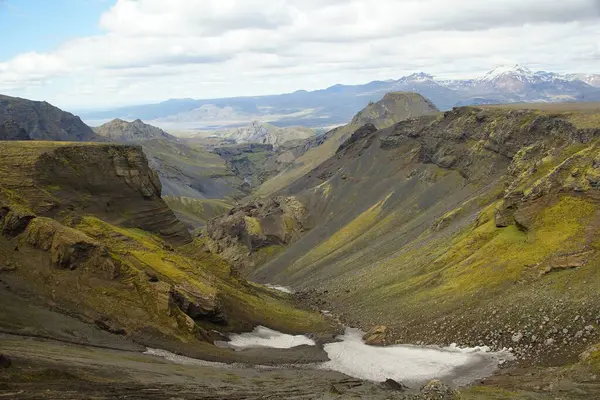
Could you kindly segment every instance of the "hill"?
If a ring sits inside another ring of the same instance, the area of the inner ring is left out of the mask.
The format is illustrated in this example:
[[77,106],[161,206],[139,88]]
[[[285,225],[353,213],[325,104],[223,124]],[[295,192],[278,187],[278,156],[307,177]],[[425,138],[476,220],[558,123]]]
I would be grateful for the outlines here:
[[[137,351],[146,347],[158,347],[182,354],[224,361],[269,362],[268,358],[256,358],[251,352],[244,354],[213,346],[215,328],[222,332],[251,330],[258,324],[289,332],[326,331],[330,327],[319,314],[298,309],[273,291],[259,285],[252,285],[231,272],[231,267],[220,258],[207,252],[202,242],[193,239],[160,197],[160,183],[139,147],[110,144],[81,144],[50,142],[13,142],[0,142],[0,273],[2,281],[0,296],[3,306],[0,321],[2,335],[30,336],[83,345]],[[308,360],[323,356],[306,354]],[[292,350],[288,357],[298,357]]]
[[344,141],[357,129],[367,123],[371,123],[378,128],[385,128],[399,121],[437,112],[437,108],[428,100],[420,95],[413,93],[388,93],[378,102],[372,103],[355,115],[350,123],[326,133],[323,137],[318,137],[307,143],[300,144],[295,148],[288,149],[278,156],[278,160],[284,161],[289,165],[278,174],[261,185],[256,192],[256,196],[267,196],[277,192],[309,172],[333,155]]
[[93,129],[97,134],[112,141],[125,142],[133,142],[154,139],[164,139],[177,140],[175,136],[170,135],[161,129],[148,124],[143,123],[140,119],[130,122],[124,121],[120,119],[116,119]]
[[[369,123],[356,130],[333,155],[310,172],[278,192],[279,196],[260,200],[233,209],[229,214],[209,222],[207,235],[225,250],[223,255],[245,261],[244,252],[252,252],[244,271],[253,279],[292,286],[312,305],[341,315],[346,324],[367,328],[382,324],[390,329],[389,341],[447,344],[458,342],[473,346],[485,344],[498,349],[511,347],[522,365],[563,365],[573,362],[592,343],[599,343],[600,304],[596,287],[600,287],[597,228],[600,216],[598,159],[600,155],[600,108],[597,104],[569,105],[532,105],[527,109],[498,106],[482,108],[465,107],[446,112],[402,121],[382,130]],[[246,226],[241,232],[230,228]]]
[[0,140],[42,140],[65,141],[94,141],[99,139],[91,128],[82,122],[80,118],[51,105],[46,102],[40,102],[0,95]]

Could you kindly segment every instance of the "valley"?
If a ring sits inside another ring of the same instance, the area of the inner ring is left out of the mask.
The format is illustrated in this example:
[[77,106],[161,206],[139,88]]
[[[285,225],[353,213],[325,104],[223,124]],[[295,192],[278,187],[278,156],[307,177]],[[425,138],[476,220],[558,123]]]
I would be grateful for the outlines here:
[[[0,299],[0,394],[22,399],[209,398],[536,399],[584,399],[599,396],[600,280],[597,266],[600,168],[600,105],[596,103],[542,103],[463,106],[442,112],[430,99],[413,92],[388,92],[328,132],[252,123],[248,126],[182,138],[137,119],[131,122],[117,119],[92,129],[76,117],[47,104],[2,96],[0,112]],[[488,75],[489,83],[502,74]]]

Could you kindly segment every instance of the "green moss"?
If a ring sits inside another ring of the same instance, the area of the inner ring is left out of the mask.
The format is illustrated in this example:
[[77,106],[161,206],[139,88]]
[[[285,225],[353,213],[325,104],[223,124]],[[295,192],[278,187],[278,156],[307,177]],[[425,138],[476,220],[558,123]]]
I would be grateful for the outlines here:
[[285,247],[280,245],[273,245],[258,249],[257,251],[253,253],[253,260],[255,265],[259,266],[267,262],[272,259],[278,254],[285,250]]
[[346,246],[351,246],[353,241],[362,235],[377,223],[377,219],[381,211],[384,204],[388,200],[392,193],[390,193],[385,199],[380,201],[361,214],[348,224],[339,230],[318,246],[313,249],[295,263],[293,268],[297,268],[315,263],[316,261],[325,259]]
[[247,231],[252,235],[259,236],[263,234],[262,225],[261,227],[260,221],[256,218],[248,216],[244,216]]
[[596,373],[600,373],[600,345],[595,345],[597,346],[593,347],[589,355],[584,362],[591,367],[592,370]]
[[584,234],[583,224],[597,210],[593,203],[579,198],[564,196],[553,206],[542,211],[535,222],[531,233],[523,233],[515,225],[502,229],[496,228],[493,219],[466,235],[454,244],[449,252],[434,262],[453,266],[444,271],[442,279],[445,283],[436,290],[449,293],[462,293],[517,281],[528,270],[537,267],[548,257],[558,252],[576,248],[580,244]]

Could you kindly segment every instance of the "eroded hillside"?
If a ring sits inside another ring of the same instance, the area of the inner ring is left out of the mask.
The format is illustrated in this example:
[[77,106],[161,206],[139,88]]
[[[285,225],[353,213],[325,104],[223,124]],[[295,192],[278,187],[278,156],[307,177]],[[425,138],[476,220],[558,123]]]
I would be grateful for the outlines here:
[[272,195],[299,179],[333,155],[341,144],[357,129],[367,123],[371,123],[380,129],[388,127],[399,121],[410,118],[434,113],[439,110],[428,100],[416,93],[407,93],[397,92],[387,94],[378,102],[372,103],[355,115],[350,123],[327,133],[324,138],[314,139],[310,146],[302,146],[288,151],[281,155],[282,162],[287,158],[293,160],[285,169],[272,178],[263,183],[256,193],[257,196],[267,196]]
[[[380,101],[369,105],[358,113],[349,124],[331,131],[317,138],[280,148],[277,153],[258,158],[259,162],[245,161],[251,156],[245,155],[239,165],[243,166],[249,164],[253,165],[254,176],[268,176],[280,172],[264,182],[255,193],[257,199],[248,204],[233,208],[228,215],[209,223],[206,235],[212,249],[243,268],[259,263],[271,257],[279,251],[282,245],[286,245],[297,239],[310,223],[306,218],[304,206],[292,197],[275,197],[267,202],[260,199],[267,194],[274,192],[295,181],[332,156],[355,131],[367,123],[374,130],[387,127],[400,120],[434,113],[436,109],[428,100],[417,94],[409,93],[389,93]],[[252,156],[257,157],[255,152]]]
[[13,141],[0,143],[0,266],[2,309],[0,313],[0,328],[4,332],[45,337],[72,342],[110,346],[117,340],[102,334],[102,330],[121,336],[138,343],[211,359],[240,360],[252,355],[236,355],[230,350],[216,348],[210,344],[216,337],[213,329],[221,332],[249,330],[259,324],[290,332],[324,331],[330,328],[320,315],[298,309],[269,289],[248,283],[231,271],[230,265],[208,251],[202,242],[193,239],[160,197],[161,186],[156,173],[151,170],[140,147],[119,145]]
[[598,245],[600,161],[600,128],[597,111],[520,110],[497,108],[458,108],[442,114],[407,120],[381,131],[370,125],[360,129],[328,160],[280,192],[306,207],[305,224],[311,229],[249,275],[254,279],[275,282],[309,290],[308,296],[320,308],[338,313],[351,325],[368,326],[384,324],[392,329],[391,341],[465,344],[512,348],[524,360],[553,363],[571,360],[591,343],[597,342],[600,321]]

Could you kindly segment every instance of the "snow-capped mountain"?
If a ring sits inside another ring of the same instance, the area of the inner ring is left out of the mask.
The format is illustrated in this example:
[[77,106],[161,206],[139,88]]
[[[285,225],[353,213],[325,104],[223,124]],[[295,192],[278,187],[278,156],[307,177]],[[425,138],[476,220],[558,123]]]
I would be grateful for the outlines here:
[[526,67],[518,65],[512,66],[501,66],[490,71],[480,78],[476,79],[476,83],[483,88],[495,90],[511,92],[517,94],[522,93],[528,90],[534,90],[536,86],[550,84],[555,84],[564,85],[571,81],[555,73],[543,71],[533,71]]
[[589,85],[592,86],[600,88],[600,74],[569,74],[564,77],[569,80],[578,80],[584,82]]
[[[82,114],[86,121],[118,117],[129,119],[143,118],[164,129],[183,130],[196,130],[200,129],[221,130],[248,124],[253,120],[270,121],[281,127],[301,126],[321,128],[345,124],[361,109],[371,102],[379,101],[386,93],[399,91],[416,92],[431,100],[440,110],[448,110],[455,106],[523,102],[600,101],[600,74],[572,74],[566,75],[545,71],[535,71],[521,65],[510,65],[496,68],[478,77],[474,76],[467,79],[450,79],[440,80],[425,72],[418,72],[396,79],[375,81],[360,85],[349,85],[337,84],[325,89],[311,91],[301,90],[288,94],[262,96],[194,100],[187,99],[167,101],[163,103],[135,106]],[[246,131],[229,133],[237,141],[243,141],[250,137],[262,138],[261,143],[270,143],[276,146],[288,135],[275,135],[271,131],[255,124]]]

